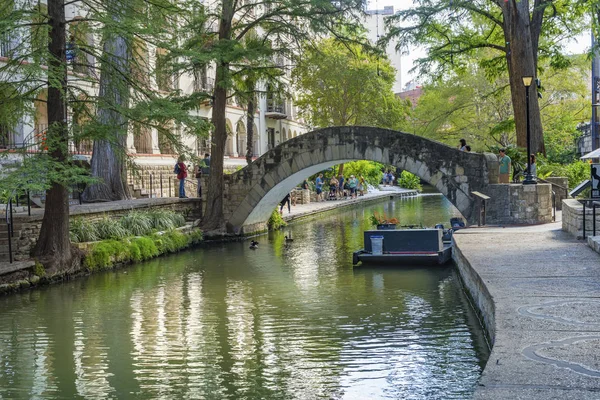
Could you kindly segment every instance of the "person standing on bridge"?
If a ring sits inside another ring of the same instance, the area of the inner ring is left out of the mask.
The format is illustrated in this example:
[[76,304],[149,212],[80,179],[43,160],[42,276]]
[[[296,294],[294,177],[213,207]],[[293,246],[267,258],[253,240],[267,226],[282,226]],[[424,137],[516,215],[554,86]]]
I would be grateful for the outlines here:
[[466,141],[465,139],[460,139],[460,143],[458,147],[460,151],[466,151],[467,146]]
[[505,149],[499,149],[499,183],[504,183],[509,184],[509,178],[511,165],[511,161],[510,157],[506,155]]

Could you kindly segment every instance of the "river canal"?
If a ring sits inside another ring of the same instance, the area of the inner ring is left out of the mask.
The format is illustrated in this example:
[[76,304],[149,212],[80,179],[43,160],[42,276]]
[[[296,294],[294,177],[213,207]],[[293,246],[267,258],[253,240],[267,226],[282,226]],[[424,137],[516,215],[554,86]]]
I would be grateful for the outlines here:
[[[447,224],[456,211],[442,196],[424,196],[412,199],[387,200],[367,207],[331,212],[290,226],[283,231],[259,237],[259,250],[250,250],[248,241],[212,245],[127,268],[0,298],[0,399],[56,398],[289,399],[465,399],[471,396],[488,355],[483,335],[462,291],[454,267],[418,268],[352,268],[352,251],[362,247],[362,231],[370,227],[367,218],[375,209],[399,218],[402,224]],[[290,232],[295,240],[287,244],[283,237]]]

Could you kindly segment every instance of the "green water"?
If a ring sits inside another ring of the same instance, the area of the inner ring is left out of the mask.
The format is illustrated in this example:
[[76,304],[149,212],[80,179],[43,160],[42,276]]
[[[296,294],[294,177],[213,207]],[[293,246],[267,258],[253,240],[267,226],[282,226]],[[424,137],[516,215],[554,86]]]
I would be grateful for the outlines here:
[[[334,212],[292,225],[285,231],[259,237],[259,250],[250,250],[247,242],[211,245],[114,272],[108,272],[62,284],[0,298],[0,399],[54,398],[289,399],[461,399],[470,398],[487,357],[483,336],[461,290],[454,268],[352,268],[352,251],[362,247],[362,230],[369,227],[365,217],[375,209],[400,218],[402,224],[447,222],[455,211],[442,196],[427,196],[419,198],[384,202],[364,208]],[[282,235],[292,232],[295,241],[286,244]]]

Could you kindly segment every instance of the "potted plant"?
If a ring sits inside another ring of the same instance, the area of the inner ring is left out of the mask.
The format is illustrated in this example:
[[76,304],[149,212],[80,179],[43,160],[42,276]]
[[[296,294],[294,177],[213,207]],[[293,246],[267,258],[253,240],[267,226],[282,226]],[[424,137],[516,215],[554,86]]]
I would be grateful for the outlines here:
[[399,222],[396,218],[388,218],[385,214],[381,214],[375,211],[370,218],[370,222],[377,227],[378,230],[393,230]]

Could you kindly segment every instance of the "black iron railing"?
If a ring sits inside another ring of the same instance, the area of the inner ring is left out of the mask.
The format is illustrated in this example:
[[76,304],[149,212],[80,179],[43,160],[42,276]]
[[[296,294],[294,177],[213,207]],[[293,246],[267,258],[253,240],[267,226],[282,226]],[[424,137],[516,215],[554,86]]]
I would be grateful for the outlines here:
[[586,219],[586,208],[592,208],[592,236],[596,236],[596,209],[600,204],[600,199],[579,199],[583,206],[583,222],[582,226],[583,232],[583,239],[586,239],[587,228]]

